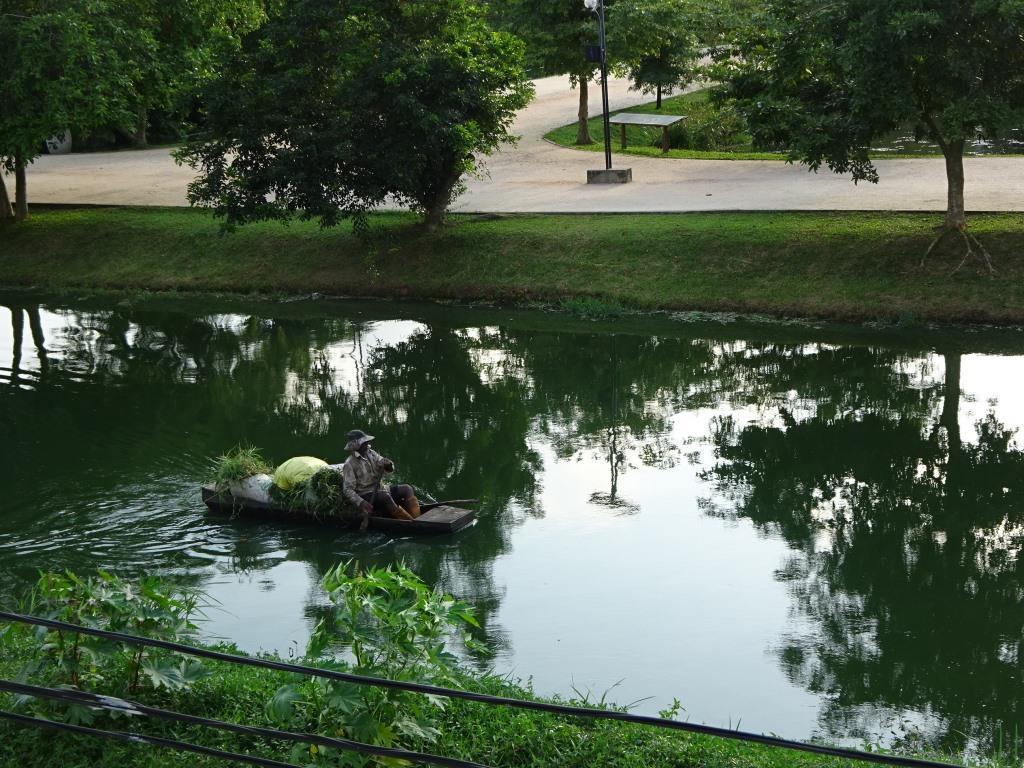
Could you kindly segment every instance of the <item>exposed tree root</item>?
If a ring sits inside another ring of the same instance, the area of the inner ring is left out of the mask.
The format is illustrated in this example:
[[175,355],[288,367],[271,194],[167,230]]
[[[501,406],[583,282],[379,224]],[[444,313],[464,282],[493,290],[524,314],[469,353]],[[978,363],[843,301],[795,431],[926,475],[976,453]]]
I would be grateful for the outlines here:
[[951,227],[947,226],[943,226],[938,235],[934,239],[922,257],[920,265],[923,268],[927,259],[941,242],[950,234],[955,230]]
[[963,228],[946,224],[931,243],[921,259],[920,267],[924,267],[928,258],[949,235],[959,234],[964,244],[964,256],[950,274],[954,274],[964,267],[968,260],[972,257],[976,258],[985,265],[990,276],[994,276],[996,272],[990,252],[985,247],[975,236]]
[[980,241],[974,236],[964,230],[959,230],[965,244],[966,252],[962,260],[953,271],[953,274],[960,270],[971,256],[974,256],[983,262],[989,271],[990,276],[994,276],[996,271],[993,265],[991,255]]

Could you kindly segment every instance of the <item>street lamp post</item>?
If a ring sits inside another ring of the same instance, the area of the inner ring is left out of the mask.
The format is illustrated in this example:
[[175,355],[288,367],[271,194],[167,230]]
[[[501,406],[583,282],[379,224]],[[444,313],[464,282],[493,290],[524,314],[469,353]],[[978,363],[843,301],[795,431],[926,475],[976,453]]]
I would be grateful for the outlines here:
[[597,15],[599,24],[599,56],[601,75],[605,161],[605,171],[588,171],[588,183],[626,183],[632,180],[631,168],[612,171],[612,157],[608,84],[608,76],[604,0],[583,0],[585,7]]
[[610,170],[612,166],[612,158],[609,116],[609,102],[607,78],[607,59],[604,0],[584,0],[585,6],[591,11],[597,13],[599,26],[599,40],[601,75],[605,153],[606,170]]

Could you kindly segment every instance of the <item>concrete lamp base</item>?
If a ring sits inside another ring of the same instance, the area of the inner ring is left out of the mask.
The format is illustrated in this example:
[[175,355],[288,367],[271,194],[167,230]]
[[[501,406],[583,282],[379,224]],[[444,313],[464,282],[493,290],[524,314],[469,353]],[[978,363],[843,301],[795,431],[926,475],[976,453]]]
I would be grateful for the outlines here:
[[632,181],[632,173],[631,168],[623,168],[625,169],[591,170],[587,170],[587,184],[615,184],[628,183]]

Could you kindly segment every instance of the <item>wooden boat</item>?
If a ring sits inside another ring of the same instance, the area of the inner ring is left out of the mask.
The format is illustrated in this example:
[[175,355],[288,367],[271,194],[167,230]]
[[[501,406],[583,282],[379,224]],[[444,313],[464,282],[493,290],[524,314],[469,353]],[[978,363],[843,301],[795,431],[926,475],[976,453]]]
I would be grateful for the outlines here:
[[[213,485],[203,485],[202,490],[202,499],[210,511],[256,518],[339,526],[358,529],[358,524],[341,518],[319,515],[310,510],[296,509],[249,499],[233,497],[229,491],[218,492]],[[400,536],[448,534],[454,533],[469,525],[475,518],[475,513],[471,510],[460,508],[445,502],[421,505],[422,516],[414,520],[401,520],[388,517],[370,516],[368,530]]]

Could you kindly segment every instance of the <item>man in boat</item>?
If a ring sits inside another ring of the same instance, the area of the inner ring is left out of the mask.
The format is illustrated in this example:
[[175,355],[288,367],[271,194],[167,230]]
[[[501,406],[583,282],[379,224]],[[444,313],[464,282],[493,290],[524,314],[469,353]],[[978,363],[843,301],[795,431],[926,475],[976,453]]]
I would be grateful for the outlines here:
[[362,531],[368,526],[369,517],[374,514],[408,520],[416,519],[420,514],[420,506],[413,488],[408,485],[392,485],[387,489],[381,488],[384,475],[395,471],[393,462],[372,449],[370,444],[374,437],[360,430],[353,430],[346,434],[347,443],[345,449],[351,453],[342,468],[345,497],[363,514]]

